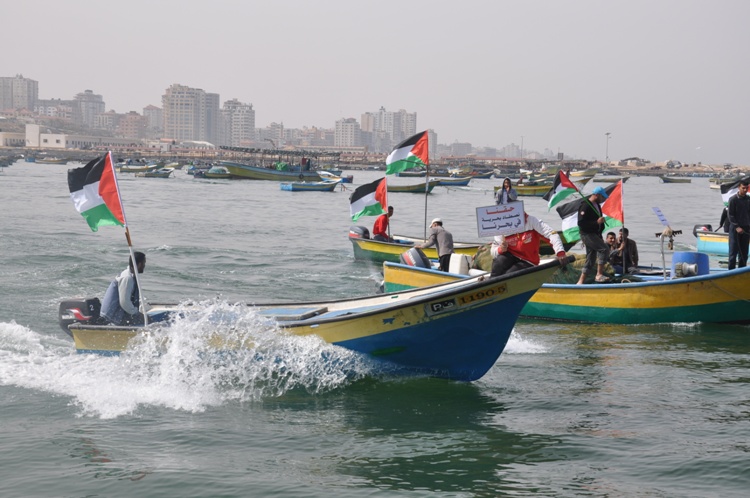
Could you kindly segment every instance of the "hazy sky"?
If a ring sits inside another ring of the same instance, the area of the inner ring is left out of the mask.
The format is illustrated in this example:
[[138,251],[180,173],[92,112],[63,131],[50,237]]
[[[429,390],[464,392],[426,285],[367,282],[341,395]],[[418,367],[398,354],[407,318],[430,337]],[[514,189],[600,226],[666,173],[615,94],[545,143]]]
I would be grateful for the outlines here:
[[608,133],[610,159],[638,156],[657,162],[673,158],[689,162],[750,164],[750,0],[612,0],[360,1],[354,0],[262,1],[130,0],[122,3],[85,0],[3,1],[0,35],[0,76],[22,75],[39,81],[39,97],[68,99],[87,88],[104,97],[108,110],[141,112],[147,104],[161,105],[161,96],[169,85],[178,83],[220,94],[221,102],[234,98],[255,105],[257,127],[280,121],[287,127],[319,126],[332,128],[336,120],[380,109],[418,112],[418,129],[434,128],[441,143],[463,142],[498,147],[522,141],[526,150],[558,150],[575,157],[604,159]]

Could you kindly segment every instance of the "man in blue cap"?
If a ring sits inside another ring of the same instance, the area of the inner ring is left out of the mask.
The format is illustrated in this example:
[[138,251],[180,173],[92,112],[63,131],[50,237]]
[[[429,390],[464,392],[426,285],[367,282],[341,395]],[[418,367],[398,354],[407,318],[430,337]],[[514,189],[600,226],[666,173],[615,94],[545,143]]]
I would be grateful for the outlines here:
[[601,203],[609,197],[602,187],[598,186],[587,199],[581,202],[578,212],[578,226],[581,239],[586,249],[586,260],[579,279],[578,284],[583,284],[587,275],[596,263],[597,270],[595,282],[600,283],[610,281],[603,273],[609,254],[609,248],[602,237],[605,219],[602,213]]

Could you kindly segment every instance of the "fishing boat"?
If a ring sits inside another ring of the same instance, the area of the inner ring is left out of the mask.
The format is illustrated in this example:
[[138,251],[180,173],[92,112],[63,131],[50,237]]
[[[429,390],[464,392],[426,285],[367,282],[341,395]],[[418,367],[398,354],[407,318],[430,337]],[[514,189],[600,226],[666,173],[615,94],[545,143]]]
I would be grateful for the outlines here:
[[200,170],[195,172],[194,175],[196,177],[201,177],[209,179],[230,179],[231,175],[225,167],[221,166],[213,166],[206,170]]
[[693,234],[696,238],[696,246],[698,251],[721,256],[728,256],[729,252],[729,238],[728,233],[721,231],[713,231],[711,224],[701,224],[693,226]]
[[[401,262],[401,256],[415,246],[426,242],[423,238],[400,235],[393,235],[393,242],[387,242],[370,239],[368,228],[361,226],[351,226],[349,230],[349,239],[352,244],[355,259],[382,262],[386,261]],[[478,242],[454,242],[454,253],[473,257],[484,243]],[[540,245],[540,254],[547,255],[555,254],[552,246],[543,240]],[[421,249],[429,260],[438,260],[437,250],[433,247]],[[576,243],[562,241],[567,252]]]
[[424,170],[418,170],[410,169],[408,170],[401,171],[397,173],[396,172],[396,176],[403,177],[425,177],[426,175],[426,171]]
[[40,157],[36,158],[35,162],[41,164],[56,164],[63,165],[67,164],[68,160],[64,158],[52,157]]
[[389,193],[393,192],[408,193],[420,193],[424,194],[426,189],[429,194],[440,182],[440,180],[430,180],[427,184],[423,183],[414,184],[410,185],[395,185],[389,184],[387,188]]
[[[299,336],[315,335],[328,343],[367,355],[390,369],[461,381],[473,381],[479,379],[493,366],[505,347],[520,311],[529,299],[560,265],[555,262],[494,279],[453,282],[429,288],[417,289],[391,294],[324,302],[314,302],[248,305],[249,309],[256,311],[261,328]],[[168,341],[170,333],[177,334],[178,330],[170,328],[169,321],[153,323],[145,327],[98,325],[98,299],[75,299],[62,302],[59,308],[60,326],[73,337],[77,352],[116,355],[149,338],[156,338],[155,342]],[[206,337],[207,345],[217,350],[228,350],[251,346],[252,336],[238,342],[235,336],[224,338],[213,329]],[[176,319],[186,314],[202,311],[174,305],[152,305],[149,314],[171,315]]]
[[[693,263],[673,262],[673,270],[668,270],[670,277],[657,274],[641,275],[629,275],[619,283],[608,283],[583,285],[544,283],[520,312],[520,317],[530,319],[617,324],[646,324],[675,322],[686,323],[706,322],[713,323],[750,323],[750,267],[732,270],[708,269],[708,258],[704,253],[705,263],[703,271],[693,268]],[[482,276],[470,276],[387,262],[384,265],[384,288],[387,293],[422,286],[440,285],[457,280],[476,280]],[[695,273],[700,274],[682,277],[678,275]]]
[[[546,185],[517,185],[513,186],[518,196],[526,196],[541,197],[545,195],[551,188],[551,184]],[[502,187],[499,186],[495,187],[495,191],[499,190]]]
[[159,164],[152,163],[150,164],[122,164],[116,167],[117,172],[124,173],[143,173],[153,171],[160,168]]
[[317,172],[321,178],[325,181],[337,181],[341,183],[353,183],[353,175],[343,176],[340,171],[339,174],[335,174],[335,173],[323,170],[318,170]]
[[691,183],[691,178],[679,177],[670,176],[664,175],[659,175],[659,177],[662,183]]
[[438,186],[468,186],[473,177],[471,176],[467,176],[463,177],[457,177],[441,178],[438,183]]
[[156,178],[169,178],[174,172],[174,168],[167,168],[165,167],[154,170],[139,172],[135,173],[135,177]]
[[600,170],[599,168],[587,168],[589,169],[581,170],[571,171],[568,176],[571,177],[582,177],[589,176],[593,177],[594,176],[601,171]]
[[319,182],[323,180],[317,171],[307,170],[301,171],[283,170],[267,167],[261,167],[240,163],[223,161],[220,165],[227,169],[233,178],[240,179],[263,180],[282,181],[287,182],[291,181],[314,182]]
[[339,181],[321,181],[319,182],[284,182],[280,183],[280,189],[285,191],[298,192],[312,191],[325,192],[332,192],[339,183]]
[[596,183],[615,183],[621,180],[624,184],[631,176],[595,176],[592,181]]
[[494,171],[492,171],[481,173],[475,171],[471,173],[471,176],[476,179],[489,179],[494,177],[495,175]]

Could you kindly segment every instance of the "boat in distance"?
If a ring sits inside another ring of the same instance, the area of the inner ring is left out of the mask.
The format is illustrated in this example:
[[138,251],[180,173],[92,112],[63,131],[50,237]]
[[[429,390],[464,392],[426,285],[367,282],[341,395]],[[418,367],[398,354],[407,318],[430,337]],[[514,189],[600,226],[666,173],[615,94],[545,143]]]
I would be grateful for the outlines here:
[[322,181],[320,182],[284,182],[280,183],[280,189],[284,191],[299,192],[311,191],[326,192],[332,192],[341,181]]
[[153,170],[138,172],[134,173],[136,177],[154,178],[168,178],[174,173],[174,168],[170,168],[164,167],[166,168],[161,168]]
[[[264,327],[298,336],[318,336],[324,341],[368,356],[400,371],[462,381],[478,380],[493,366],[505,347],[520,311],[528,300],[560,265],[555,261],[506,276],[478,281],[463,280],[432,287],[337,301],[246,305],[256,311]],[[77,352],[116,355],[125,351],[145,335],[180,331],[169,329],[170,321],[153,323],[145,327],[97,325],[97,311],[90,300],[65,300],[59,307],[60,324],[73,338]],[[155,304],[148,313],[187,313],[179,305]],[[231,349],[242,345],[212,337],[206,337],[213,349]]]
[[430,180],[428,183],[426,182],[408,185],[394,185],[390,184],[386,187],[389,193],[393,192],[420,193],[424,194],[426,189],[429,194],[440,182],[440,180]]
[[[664,279],[661,275],[631,275],[620,283],[587,284],[583,285],[544,283],[520,312],[520,318],[559,321],[617,324],[694,323],[750,323],[750,267],[731,270],[716,269],[700,275]],[[394,263],[385,262],[383,266],[384,288],[387,293],[419,286],[441,285],[454,280],[479,278]]]
[[220,165],[227,169],[232,178],[241,179],[261,180],[282,181],[303,181],[318,182],[323,180],[315,170],[294,171],[273,169],[275,168],[260,167],[239,163],[226,161],[222,161]]

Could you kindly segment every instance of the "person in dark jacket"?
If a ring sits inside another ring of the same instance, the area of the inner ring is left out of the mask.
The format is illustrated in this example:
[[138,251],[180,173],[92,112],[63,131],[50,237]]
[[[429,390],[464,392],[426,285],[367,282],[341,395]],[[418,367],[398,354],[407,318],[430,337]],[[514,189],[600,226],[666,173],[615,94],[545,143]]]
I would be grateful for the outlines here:
[[602,187],[596,187],[592,193],[586,200],[582,201],[578,213],[578,226],[581,239],[586,248],[586,260],[579,279],[578,284],[583,284],[587,275],[596,263],[597,270],[595,282],[600,283],[610,280],[604,274],[604,267],[607,262],[610,250],[602,237],[605,219],[602,213],[601,203],[609,197]]
[[512,187],[512,183],[510,178],[506,176],[503,181],[501,188],[496,191],[495,196],[495,201],[496,205],[502,204],[506,204],[510,202],[516,201],[518,197],[516,190]]
[[750,178],[745,178],[739,182],[737,194],[732,196],[728,202],[727,213],[730,225],[729,234],[729,254],[728,269],[731,270],[737,267],[741,268],[747,266],[748,252],[748,245],[750,242],[750,197],[747,195]]

